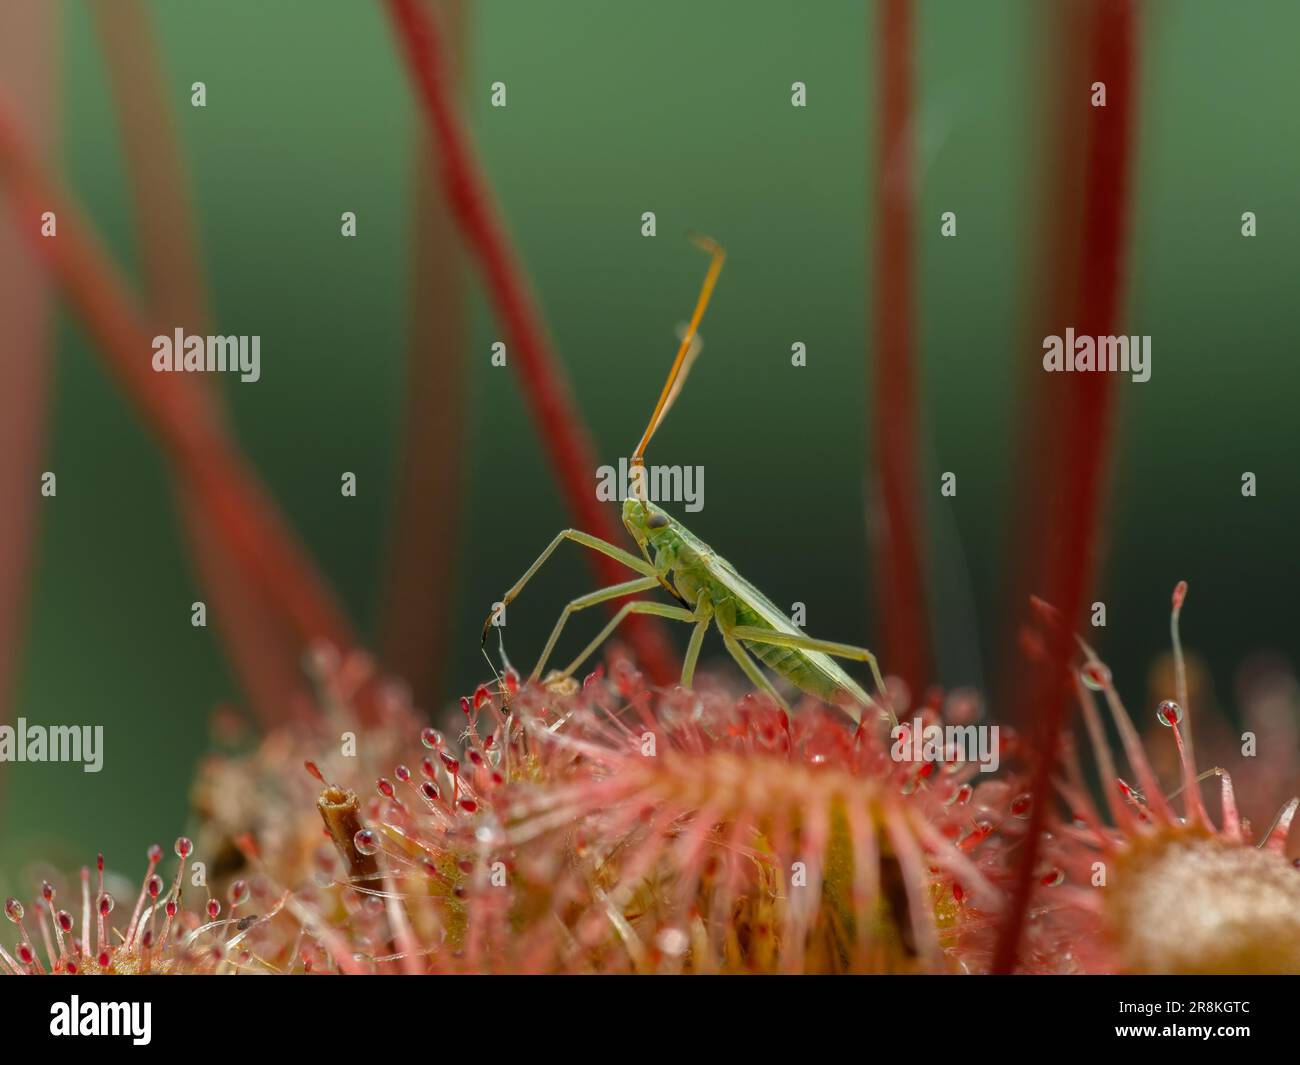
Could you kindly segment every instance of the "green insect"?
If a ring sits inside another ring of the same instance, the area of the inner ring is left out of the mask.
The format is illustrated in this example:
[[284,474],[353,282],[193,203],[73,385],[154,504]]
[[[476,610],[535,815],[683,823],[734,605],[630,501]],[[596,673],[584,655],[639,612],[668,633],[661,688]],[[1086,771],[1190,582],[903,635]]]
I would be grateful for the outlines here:
[[[692,624],[680,682],[689,689],[707,628],[716,623],[727,649],[750,681],[788,711],[787,703],[755,662],[755,658],[804,692],[838,706],[858,720],[865,705],[897,723],[875,656],[868,649],[809,637],[729,563],[675,519],[647,499],[644,460],[645,449],[677,397],[699,349],[695,335],[725,259],[725,251],[713,240],[700,237],[697,241],[712,257],[697,303],[658,402],[631,461],[632,491],[622,506],[623,523],[641,551],[641,557],[575,528],[562,530],[503,598],[483,627],[484,644],[498,612],[513,601],[563,541],[571,541],[614,559],[640,576],[574,599],[564,608],[529,678],[539,679],[567,621],[577,611],[662,586],[679,602],[676,606],[648,600],[633,600],[623,605],[601,631],[561,673],[561,677],[571,676],[630,614],[645,614]],[[881,699],[873,700],[832,658],[867,662]]]

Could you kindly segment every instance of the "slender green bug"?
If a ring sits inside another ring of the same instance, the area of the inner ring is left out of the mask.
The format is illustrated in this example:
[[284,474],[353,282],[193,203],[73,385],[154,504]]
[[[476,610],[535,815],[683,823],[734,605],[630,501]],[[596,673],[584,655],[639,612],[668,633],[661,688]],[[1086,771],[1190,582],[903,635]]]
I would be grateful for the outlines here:
[[[640,576],[574,599],[563,609],[529,679],[539,679],[567,621],[574,613],[596,605],[660,587],[668,591],[679,605],[634,599],[623,605],[593,640],[559,675],[570,677],[631,614],[645,614],[692,624],[680,682],[689,689],[707,629],[715,623],[729,652],[752,683],[788,711],[788,704],[755,662],[756,658],[802,691],[840,707],[858,720],[863,706],[872,707],[897,724],[876,657],[867,649],[810,637],[710,547],[646,497],[644,451],[678,395],[698,351],[697,330],[725,260],[725,252],[715,241],[698,237],[697,243],[711,254],[711,262],[689,324],[649,422],[631,460],[633,490],[623,504],[621,520],[641,551],[640,557],[592,535],[571,528],[560,532],[493,610],[483,628],[484,644],[497,612],[512,602],[562,543],[568,540],[611,557]],[[881,699],[878,704],[832,659],[838,658],[867,662]]]

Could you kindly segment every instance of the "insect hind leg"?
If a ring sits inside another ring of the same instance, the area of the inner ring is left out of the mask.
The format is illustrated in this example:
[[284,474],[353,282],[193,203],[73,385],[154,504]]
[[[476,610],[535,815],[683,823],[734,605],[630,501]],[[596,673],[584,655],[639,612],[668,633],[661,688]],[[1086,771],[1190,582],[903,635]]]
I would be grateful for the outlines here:
[[737,626],[731,630],[732,637],[750,642],[780,646],[806,651],[818,652],[835,657],[864,662],[868,665],[880,696],[884,711],[888,715],[891,725],[897,726],[897,718],[875,655],[866,648],[819,639],[800,634],[791,634],[750,626]]
[[747,651],[741,646],[734,634],[738,629],[721,629],[725,646],[745,674],[756,687],[763,691],[788,713],[792,713],[789,705],[759,668]]

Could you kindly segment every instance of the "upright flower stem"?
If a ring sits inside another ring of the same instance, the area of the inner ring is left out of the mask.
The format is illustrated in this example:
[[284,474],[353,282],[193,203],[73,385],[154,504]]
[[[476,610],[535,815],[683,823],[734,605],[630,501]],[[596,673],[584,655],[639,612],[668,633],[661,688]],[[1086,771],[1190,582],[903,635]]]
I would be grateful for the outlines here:
[[[409,684],[417,706],[434,706],[440,698],[448,635],[451,626],[464,491],[467,308],[463,261],[451,207],[437,186],[438,151],[421,122],[417,136],[412,232],[415,236],[411,273],[410,337],[407,341],[405,403],[399,476],[386,561],[383,622],[379,647],[386,665]],[[468,16],[466,0],[421,0],[443,12],[448,49],[449,81],[458,88],[464,77],[463,62]]]
[[912,88],[913,14],[912,0],[880,0],[877,45],[879,108],[878,116],[875,207],[876,375],[873,422],[879,498],[872,514],[876,584],[883,638],[882,657],[890,672],[901,676],[915,694],[930,680],[925,578],[916,450],[918,431],[914,320],[914,191]]
[[[38,488],[46,432],[52,364],[53,306],[48,278],[28,269],[15,218],[0,217],[0,432],[0,594],[0,724],[8,724],[16,692],[41,501]],[[20,118],[42,154],[52,150],[59,133],[58,83],[63,64],[59,44],[60,8],[39,0],[20,0],[0,6],[0,88],[22,102]],[[0,786],[8,764],[0,761]]]
[[[165,75],[151,17],[141,0],[96,0],[91,6],[116,102],[135,209],[135,223],[150,318],[201,335],[209,332],[208,300],[188,177],[168,101]],[[250,572],[241,567],[222,538],[216,535],[192,489],[178,482],[177,503],[190,550],[205,596],[212,602],[217,631],[256,714],[266,726],[281,720],[304,689],[299,657],[272,604],[266,603]],[[215,414],[222,410],[219,391],[204,381],[201,387]]]
[[[1065,407],[1060,428],[1060,508],[1040,532],[1060,545],[1045,576],[1043,597],[1060,610],[1061,622],[1047,630],[1047,662],[1031,681],[1029,705],[1041,709],[1039,759],[1033,775],[1033,803],[1024,851],[1018,867],[1012,897],[1000,931],[993,964],[994,972],[1010,973],[1015,967],[1033,892],[1035,868],[1051,806],[1052,781],[1072,690],[1069,671],[1074,649],[1073,633],[1081,622],[1096,570],[1096,537],[1104,490],[1113,405],[1112,385],[1108,374],[1082,374],[1071,380],[1074,401]],[[1092,9],[1090,42],[1092,63],[1086,82],[1073,87],[1082,106],[1089,106],[1078,302],[1078,331],[1085,335],[1112,335],[1118,322],[1124,290],[1134,125],[1137,113],[1137,29],[1132,0],[1100,0]],[[1087,88],[1092,81],[1106,84],[1106,107],[1090,107]]]
[[[443,185],[464,239],[483,276],[488,294],[508,338],[512,362],[522,371],[523,390],[576,527],[615,543],[622,537],[612,512],[596,498],[594,451],[545,328],[456,109],[439,28],[420,0],[388,0],[388,7],[416,89],[418,99],[439,152]],[[659,684],[677,680],[678,666],[662,626],[649,617],[629,617],[626,631],[639,665]],[[627,572],[608,556],[588,551],[587,556],[603,584],[625,581]]]
[[1019,729],[1028,724],[1032,695],[1024,684],[1024,657],[1019,638],[1029,597],[1042,594],[1051,557],[1061,547],[1044,535],[1044,529],[1056,524],[1051,516],[1071,486],[1059,483],[1063,460],[1059,428],[1073,397],[1068,376],[1044,374],[1039,356],[1042,338],[1076,322],[1082,254],[1084,173],[1088,138],[1088,108],[1079,100],[1080,86],[1089,85],[1091,12],[1080,0],[1065,0],[1059,7],[1044,7],[1038,16],[1048,33],[1049,46],[1042,50],[1038,75],[1046,85],[1040,96],[1041,166],[1031,177],[1031,186],[1039,190],[1037,247],[1029,279],[1032,312],[1025,325],[1024,349],[1028,356],[1021,365],[1018,384],[1020,419],[1016,448],[1022,465],[1004,559],[1009,591],[1003,607],[1004,633],[997,702],[1005,707],[1009,722]]
[[[186,374],[154,373],[151,364],[152,336],[145,319],[88,224],[37,161],[0,100],[0,187],[7,189],[19,232],[28,237],[37,259],[45,262],[113,373],[159,442],[185,490],[191,493],[213,529],[218,531],[249,578],[294,632],[301,646],[323,639],[345,649],[355,646],[351,627],[256,478],[237,451],[201,386]],[[40,217],[47,210],[57,214],[57,237],[39,236]]]

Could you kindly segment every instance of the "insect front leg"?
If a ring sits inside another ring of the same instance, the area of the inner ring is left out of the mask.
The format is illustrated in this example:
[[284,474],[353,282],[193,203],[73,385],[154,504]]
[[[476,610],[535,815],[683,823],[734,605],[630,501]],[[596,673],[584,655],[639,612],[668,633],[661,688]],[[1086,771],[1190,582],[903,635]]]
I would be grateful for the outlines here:
[[573,600],[565,607],[556,623],[548,640],[530,677],[531,681],[538,679],[557,642],[564,625],[574,612],[585,608],[657,587],[660,582],[657,577],[643,577],[599,590]]
[[[501,608],[506,607],[520,594],[527,583],[548,559],[562,542],[568,540],[612,558],[628,568],[647,577],[656,577],[656,570],[648,562],[610,543],[582,531],[570,528],[559,533],[531,566],[501,600]],[[494,606],[483,626],[482,641],[485,645],[496,611]]]

